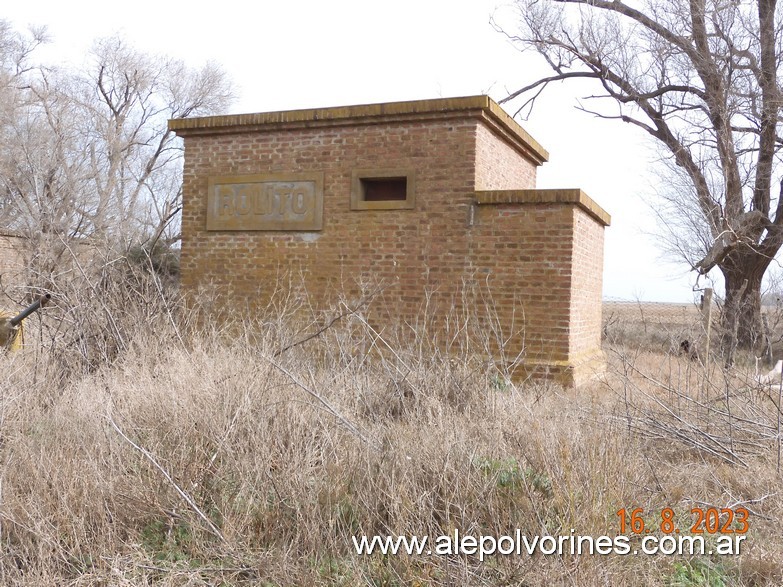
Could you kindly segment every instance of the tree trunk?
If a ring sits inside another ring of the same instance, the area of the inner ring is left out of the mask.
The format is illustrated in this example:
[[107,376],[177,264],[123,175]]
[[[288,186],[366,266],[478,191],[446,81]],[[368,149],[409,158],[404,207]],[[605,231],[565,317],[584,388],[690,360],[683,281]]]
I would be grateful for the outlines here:
[[769,259],[757,254],[732,256],[719,266],[723,274],[725,283],[725,301],[722,319],[722,335],[721,345],[726,355],[727,363],[733,362],[733,353],[736,348],[752,350],[762,347],[765,337],[761,313],[761,285],[764,274],[769,264]]

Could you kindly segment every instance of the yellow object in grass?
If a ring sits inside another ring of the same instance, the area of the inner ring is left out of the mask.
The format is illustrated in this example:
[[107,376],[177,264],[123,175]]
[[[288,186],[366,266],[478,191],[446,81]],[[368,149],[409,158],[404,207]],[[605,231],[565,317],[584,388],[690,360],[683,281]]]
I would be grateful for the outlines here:
[[16,314],[0,310],[0,347],[15,351],[19,349],[23,342],[23,327],[21,323],[16,326],[12,326],[10,321]]

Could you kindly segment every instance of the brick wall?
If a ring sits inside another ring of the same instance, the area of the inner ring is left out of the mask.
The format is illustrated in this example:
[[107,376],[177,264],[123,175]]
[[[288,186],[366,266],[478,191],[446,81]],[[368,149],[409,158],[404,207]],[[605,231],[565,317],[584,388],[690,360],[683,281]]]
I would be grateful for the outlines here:
[[[522,332],[527,349],[528,361],[567,360],[569,340],[568,324],[571,263],[570,254],[571,210],[556,204],[524,206],[514,203],[504,204],[480,206],[472,233],[473,253],[476,265],[488,278],[499,316],[499,321],[507,330],[525,328]],[[520,339],[507,350],[511,354],[522,350]]]
[[476,195],[479,211],[473,237],[477,251],[490,250],[479,259],[486,273],[494,276],[495,290],[503,293],[499,306],[508,322],[510,307],[518,315],[524,315],[524,346],[511,346],[506,352],[524,352],[525,362],[520,368],[523,375],[552,377],[568,384],[579,384],[603,370],[603,355],[600,347],[602,270],[603,266],[603,229],[609,222],[609,216],[580,190],[525,190],[478,191]]
[[534,188],[536,184],[536,166],[525,160],[513,146],[502,140],[494,133],[492,128],[485,125],[478,125],[476,139],[475,190],[492,190]]
[[[579,365],[600,356],[600,280],[605,213],[577,189],[557,194],[534,190],[536,166],[546,160],[547,153],[487,97],[171,121],[170,126],[185,138],[182,280],[184,290],[192,292],[209,283],[230,297],[234,311],[247,312],[271,299],[283,274],[300,280],[316,307],[327,308],[341,295],[353,300],[379,284],[386,288],[373,304],[370,319],[380,324],[420,322],[425,304],[441,316],[472,310],[462,305],[479,305],[488,330],[498,330],[488,351],[512,357],[522,352],[526,362],[518,372],[552,375],[571,385],[583,379]],[[209,177],[264,176],[308,173],[323,179],[323,229],[316,231],[206,230]],[[415,187],[414,209],[351,210],[352,173],[358,168],[382,171],[412,170]]]
[[597,358],[590,355],[601,345],[602,305],[596,302],[596,292],[602,292],[603,251],[604,245],[604,226],[580,208],[574,208],[573,252],[572,259],[573,270],[571,292],[571,344],[575,361],[584,364],[585,369],[600,368],[600,365],[590,367],[589,363]]
[[[289,273],[305,275],[309,292],[318,298],[342,292],[358,293],[358,282],[386,285],[384,304],[402,307],[410,315],[417,310],[411,302],[426,288],[443,286],[444,276],[459,278],[467,251],[463,236],[473,189],[473,140],[476,123],[447,120],[416,124],[383,124],[370,126],[288,130],[239,137],[239,150],[231,137],[215,136],[195,137],[186,141],[185,206],[183,211],[182,278],[185,289],[208,281],[220,286],[233,296],[264,304],[275,289],[275,274]],[[205,199],[192,194],[204,194],[209,175],[254,174],[290,171],[324,173],[323,214],[327,227],[319,232],[205,232],[206,210]],[[417,208],[413,210],[350,210],[351,171],[358,167],[416,169]]]

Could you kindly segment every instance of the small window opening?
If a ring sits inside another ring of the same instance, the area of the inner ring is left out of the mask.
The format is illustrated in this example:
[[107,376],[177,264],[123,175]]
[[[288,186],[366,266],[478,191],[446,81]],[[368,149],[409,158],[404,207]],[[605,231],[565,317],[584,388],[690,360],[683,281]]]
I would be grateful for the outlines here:
[[390,210],[415,209],[416,180],[414,171],[398,169],[354,169],[352,173],[351,194],[351,210]]
[[387,178],[361,178],[362,199],[367,202],[390,201],[405,201],[407,198],[407,177],[391,177]]

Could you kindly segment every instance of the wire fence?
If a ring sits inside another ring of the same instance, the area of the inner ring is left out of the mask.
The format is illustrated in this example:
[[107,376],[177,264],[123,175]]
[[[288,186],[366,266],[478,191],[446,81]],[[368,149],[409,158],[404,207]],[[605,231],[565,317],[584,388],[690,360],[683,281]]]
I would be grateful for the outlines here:
[[[608,342],[636,346],[644,349],[676,353],[688,352],[689,348],[699,347],[703,350],[711,348],[713,352],[725,353],[726,333],[723,328],[723,301],[713,296],[711,290],[705,290],[705,294],[700,303],[663,303],[613,298],[604,298],[603,303],[603,338]],[[765,332],[759,333],[759,342],[754,352],[755,356],[771,361],[775,358],[783,358],[783,300],[775,299],[762,305],[762,320]]]
[[702,337],[706,333],[703,310],[699,305],[692,303],[663,303],[611,298],[603,300],[603,337],[609,341],[648,347],[652,350],[679,351],[684,340],[692,342]]

